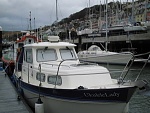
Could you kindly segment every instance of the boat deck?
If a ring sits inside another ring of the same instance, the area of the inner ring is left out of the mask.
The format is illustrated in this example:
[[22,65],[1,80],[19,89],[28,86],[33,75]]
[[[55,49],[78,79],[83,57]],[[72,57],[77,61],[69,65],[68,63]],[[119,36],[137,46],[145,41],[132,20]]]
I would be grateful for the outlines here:
[[11,82],[8,76],[6,75],[5,74],[3,71],[0,71],[0,113],[33,113],[31,109],[27,106],[23,99],[21,97],[21,100],[19,100],[17,99],[18,95],[16,90],[15,89],[15,88]]

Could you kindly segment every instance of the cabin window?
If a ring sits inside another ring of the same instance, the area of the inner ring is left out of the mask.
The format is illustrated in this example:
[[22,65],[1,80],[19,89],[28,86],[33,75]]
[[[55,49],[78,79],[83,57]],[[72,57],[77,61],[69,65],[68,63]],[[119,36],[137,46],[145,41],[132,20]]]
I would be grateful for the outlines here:
[[37,52],[37,56],[36,54],[37,58],[38,63],[39,62],[52,61],[58,60],[57,59],[56,51],[53,49],[45,49],[47,50],[43,49],[38,49]]
[[30,44],[34,42],[35,41],[31,38],[27,38],[29,39],[26,39],[25,44]]
[[45,82],[45,74],[43,73],[37,72],[36,77],[37,80],[43,82]]
[[25,61],[28,63],[32,63],[33,61],[32,53],[32,49],[26,49],[25,54]]
[[24,44],[23,43],[19,43],[18,46],[18,48],[20,48],[24,46]]
[[74,53],[73,49],[67,48],[65,49],[60,49],[61,58],[64,60],[75,59],[76,59],[75,53]]
[[53,75],[52,76],[48,76],[48,82],[49,84],[58,85],[60,86],[62,84],[62,80],[61,76],[57,75],[59,76]]

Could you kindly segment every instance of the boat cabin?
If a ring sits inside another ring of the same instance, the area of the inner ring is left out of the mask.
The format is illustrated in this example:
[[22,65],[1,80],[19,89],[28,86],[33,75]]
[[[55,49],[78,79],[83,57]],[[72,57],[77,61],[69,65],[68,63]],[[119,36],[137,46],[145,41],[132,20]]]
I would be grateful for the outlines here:
[[17,39],[17,40],[14,44],[14,60],[18,59],[18,58],[20,54],[20,51],[22,50],[20,50],[24,45],[34,43],[40,40],[37,39],[37,37],[30,35],[26,35],[22,37],[20,38],[22,39]]
[[[42,86],[47,87],[51,87],[53,88],[57,86],[57,87],[62,88],[78,88],[81,84],[85,87],[89,87],[93,85],[93,84],[100,85],[98,84],[103,84],[103,85],[112,83],[112,81],[107,69],[103,67],[93,64],[95,65],[82,65],[79,61],[76,52],[74,48],[77,45],[66,42],[60,42],[57,40],[52,40],[48,42],[43,42],[28,44],[25,45],[21,54],[24,57],[20,57],[19,62],[18,70],[18,71],[22,71],[22,74],[20,74],[21,78],[24,82],[34,84],[32,85],[37,85],[42,84]],[[106,80],[106,81],[102,80],[105,76]],[[98,73],[104,73],[100,75]],[[19,69],[21,66],[23,68]],[[93,81],[90,80],[93,79]]]

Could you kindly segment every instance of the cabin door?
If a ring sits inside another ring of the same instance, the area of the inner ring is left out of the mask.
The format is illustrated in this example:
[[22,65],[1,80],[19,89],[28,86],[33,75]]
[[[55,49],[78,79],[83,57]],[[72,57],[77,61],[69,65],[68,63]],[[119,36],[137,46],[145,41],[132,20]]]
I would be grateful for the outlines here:
[[22,69],[23,71],[23,80],[28,83],[31,83],[33,79],[33,58],[32,49],[25,49],[24,52],[24,61]]

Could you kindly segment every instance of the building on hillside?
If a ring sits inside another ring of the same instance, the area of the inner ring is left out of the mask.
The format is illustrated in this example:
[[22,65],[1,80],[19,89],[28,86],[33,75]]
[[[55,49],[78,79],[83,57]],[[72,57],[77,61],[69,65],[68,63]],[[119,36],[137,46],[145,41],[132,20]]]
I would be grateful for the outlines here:
[[144,22],[145,20],[145,16],[144,12],[145,14],[145,9],[140,9],[142,10],[139,10],[136,12],[135,19],[136,22]]

